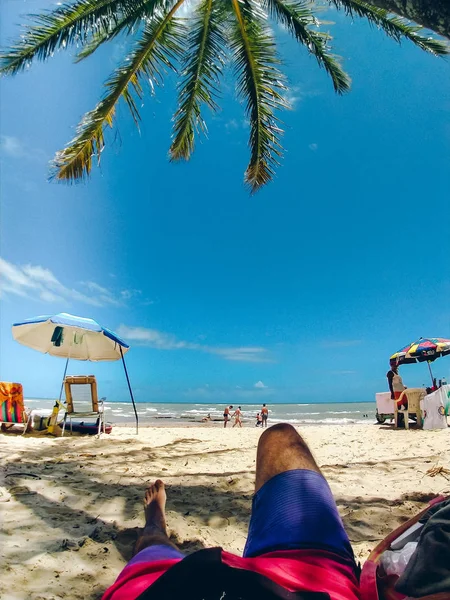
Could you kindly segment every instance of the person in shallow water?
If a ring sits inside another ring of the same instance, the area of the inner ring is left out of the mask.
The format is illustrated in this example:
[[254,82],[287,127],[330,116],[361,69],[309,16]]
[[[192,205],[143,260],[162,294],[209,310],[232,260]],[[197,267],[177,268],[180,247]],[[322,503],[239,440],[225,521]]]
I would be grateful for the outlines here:
[[[145,526],[135,546],[135,555],[123,570],[116,581],[104,594],[103,600],[124,600],[183,597],[195,599],[217,597],[210,594],[234,585],[235,595],[227,592],[229,598],[287,598],[289,592],[321,592],[329,595],[330,600],[359,600],[358,572],[350,542],[345,531],[330,489],[304,440],[292,426],[287,424],[276,424],[262,433],[257,447],[255,492],[247,540],[242,558],[221,549],[205,549],[186,556],[168,537],[165,518],[166,490],[163,481],[157,480],[146,490],[144,498]],[[271,589],[274,595],[261,595]],[[218,576],[224,569],[227,576]]]
[[238,407],[232,416],[234,417],[235,421],[233,425],[233,429],[236,426],[242,427],[242,411],[241,406],[238,406]]
[[231,405],[226,407],[225,407],[223,416],[224,420],[224,428],[226,428],[227,424],[230,419],[230,410],[233,409],[233,405]]
[[262,420],[262,425],[263,427],[267,427],[268,413],[268,407],[267,409],[265,402],[262,406],[261,412]]

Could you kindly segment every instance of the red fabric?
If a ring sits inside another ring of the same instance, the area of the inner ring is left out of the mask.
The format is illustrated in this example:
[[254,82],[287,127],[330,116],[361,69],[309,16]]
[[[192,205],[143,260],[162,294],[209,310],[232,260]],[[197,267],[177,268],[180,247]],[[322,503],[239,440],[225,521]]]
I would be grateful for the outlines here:
[[[399,409],[402,405],[403,406],[407,407],[407,394],[405,394],[401,403],[398,403],[398,407]],[[395,401],[398,401],[400,397],[403,392],[395,391],[397,392],[394,392]]]
[[[253,558],[244,558],[222,551],[222,559],[224,563],[234,568],[241,568],[257,572],[268,577],[278,584],[291,591],[313,591],[329,593],[331,600],[359,600],[359,587],[356,577],[350,564],[334,554],[325,551],[315,550],[292,550],[274,552]],[[102,600],[134,600],[167,570],[182,559],[174,559],[142,563],[137,563],[126,567],[115,582],[104,594]]]

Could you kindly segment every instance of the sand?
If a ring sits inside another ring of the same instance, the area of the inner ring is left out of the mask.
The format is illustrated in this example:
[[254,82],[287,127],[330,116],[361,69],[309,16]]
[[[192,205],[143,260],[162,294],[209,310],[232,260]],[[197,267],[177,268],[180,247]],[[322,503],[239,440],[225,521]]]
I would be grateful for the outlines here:
[[[112,583],[131,555],[138,530],[143,524],[142,497],[146,483],[162,477],[168,488],[168,523],[173,540],[188,552],[207,546],[221,546],[230,551],[241,553],[245,543],[253,489],[256,445],[262,430],[249,428],[236,430],[207,425],[202,427],[178,428],[143,428],[137,438],[129,428],[115,428],[112,434],[101,439],[77,436],[60,438],[0,434],[1,467],[0,502],[2,531],[0,597],[5,600],[99,599],[106,587]],[[449,430],[431,431],[394,431],[389,426],[309,426],[301,430],[330,484],[357,557],[363,562],[371,549],[393,529],[420,510],[435,494],[450,493],[450,481],[441,475],[431,477],[425,473],[433,466],[448,466],[450,457]]]

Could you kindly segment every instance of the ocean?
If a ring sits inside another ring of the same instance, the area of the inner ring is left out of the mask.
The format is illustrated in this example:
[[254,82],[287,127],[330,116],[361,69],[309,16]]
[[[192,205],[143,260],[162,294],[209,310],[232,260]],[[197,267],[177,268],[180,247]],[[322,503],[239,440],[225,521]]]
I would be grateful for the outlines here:
[[[287,422],[298,425],[318,425],[371,424],[375,422],[376,407],[374,402],[362,403],[331,403],[309,404],[269,404],[269,423]],[[136,404],[140,425],[168,426],[201,423],[201,419],[209,414],[213,422],[223,421],[224,404],[202,403],[141,403]],[[106,402],[106,420],[112,424],[125,425],[134,423],[135,418],[132,406],[131,402]],[[256,421],[256,414],[261,410],[261,404],[242,404],[243,426],[254,426]],[[43,414],[49,414],[55,400],[30,398],[25,400],[26,407],[34,409]],[[87,410],[84,405],[79,410]]]

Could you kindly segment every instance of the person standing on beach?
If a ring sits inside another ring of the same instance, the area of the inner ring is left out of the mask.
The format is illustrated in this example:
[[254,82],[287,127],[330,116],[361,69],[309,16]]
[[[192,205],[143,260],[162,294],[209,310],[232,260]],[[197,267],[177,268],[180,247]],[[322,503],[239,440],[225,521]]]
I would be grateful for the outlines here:
[[241,406],[239,406],[234,413],[233,416],[235,419],[235,421],[233,425],[233,428],[238,425],[240,427],[242,427],[242,415]]
[[226,407],[225,407],[223,416],[224,418],[224,427],[225,429],[230,418],[230,410],[233,409],[233,405],[231,405]]
[[267,427],[268,413],[268,408],[267,408],[265,403],[264,403],[261,410],[262,424],[262,428]]
[[[402,393],[406,388],[403,383],[402,379],[398,372],[398,366],[396,360],[390,360],[390,369],[387,374],[387,378],[391,395],[391,399],[398,401]],[[399,410],[403,407],[407,408],[407,399],[405,395],[402,401],[398,406]]]
[[346,533],[330,488],[305,441],[290,424],[275,424],[260,436],[256,456],[255,491],[247,539],[242,557],[218,548],[204,548],[187,556],[168,537],[165,514],[166,492],[164,483],[159,479],[149,486],[144,495],[145,526],[135,545],[134,556],[124,568],[113,585],[104,593],[102,600],[181,598],[197,599],[206,598],[237,597],[236,590],[240,591],[239,596],[247,599],[264,597],[278,598],[293,597],[292,592],[315,592],[334,600],[358,600],[360,596],[357,567],[349,539]]

